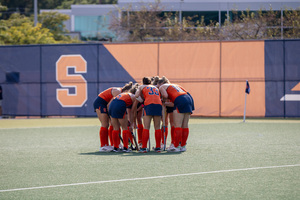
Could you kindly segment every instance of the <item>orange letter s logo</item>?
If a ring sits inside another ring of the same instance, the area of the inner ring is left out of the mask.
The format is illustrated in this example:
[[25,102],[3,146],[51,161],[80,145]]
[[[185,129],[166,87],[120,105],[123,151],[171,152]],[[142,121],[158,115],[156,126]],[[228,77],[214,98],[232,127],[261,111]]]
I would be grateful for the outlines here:
[[[59,84],[62,87],[66,89],[56,89],[56,96],[57,100],[61,105],[63,107],[82,107],[85,102],[86,102],[87,98],[87,83],[85,79],[82,75],[76,73],[87,73],[87,63],[85,59],[80,55],[62,55],[56,63],[56,79]],[[74,72],[77,74],[69,74],[68,68],[74,68]],[[70,94],[70,88],[75,88],[75,94]]]

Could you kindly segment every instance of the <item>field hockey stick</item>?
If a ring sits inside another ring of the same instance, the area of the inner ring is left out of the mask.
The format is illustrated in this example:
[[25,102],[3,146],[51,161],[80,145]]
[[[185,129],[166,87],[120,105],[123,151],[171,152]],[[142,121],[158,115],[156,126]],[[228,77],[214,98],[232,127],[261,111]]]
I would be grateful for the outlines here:
[[134,128],[134,135],[136,138],[136,129],[138,128]]
[[150,151],[151,147],[150,138],[150,133],[149,135],[149,139],[148,144],[149,142],[149,147],[148,151]]
[[122,143],[123,145],[124,143],[123,142],[123,138],[121,137],[121,133],[119,133],[119,137]]
[[163,106],[163,111],[162,116],[163,114],[162,118],[163,116],[163,132],[164,136],[163,134],[164,138],[164,149],[163,149],[165,152],[166,148],[166,132],[165,134],[166,130],[165,121],[166,112],[166,108],[167,107]]

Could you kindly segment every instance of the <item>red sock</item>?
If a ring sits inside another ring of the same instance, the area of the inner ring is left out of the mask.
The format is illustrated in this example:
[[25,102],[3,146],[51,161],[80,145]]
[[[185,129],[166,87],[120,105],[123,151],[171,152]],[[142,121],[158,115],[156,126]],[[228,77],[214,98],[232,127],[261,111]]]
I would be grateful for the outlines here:
[[162,142],[164,145],[164,137],[165,137],[167,141],[168,131],[168,127],[167,126],[162,128],[162,134],[163,132],[162,137]]
[[175,136],[174,139],[174,146],[177,147],[178,147],[180,142],[181,142],[182,128],[176,127],[174,133],[175,133],[174,136]]
[[99,132],[100,140],[100,144],[102,148],[103,146],[108,145],[108,129],[104,127],[101,127]]
[[128,130],[128,134],[127,134],[129,139],[132,145],[133,144],[135,143],[132,141],[134,141],[132,133]]
[[108,133],[111,146],[113,146],[113,139],[112,134],[113,128],[112,124],[109,128]]
[[175,132],[175,128],[173,125],[171,128],[171,144],[174,144],[174,138]]
[[157,129],[159,130],[155,130],[155,136],[156,144],[156,148],[160,148],[161,146],[161,141],[162,135],[161,137],[162,133],[161,129]]
[[119,135],[119,131],[118,130],[114,130],[112,131],[113,143],[115,148],[119,148],[120,140]]
[[130,133],[130,131],[128,130],[123,130],[122,134],[123,138],[123,147],[128,149],[128,137]]
[[139,144],[142,143],[142,138],[143,128],[144,130],[143,124],[138,124],[138,131],[137,129],[138,135],[138,142]]
[[182,131],[182,135],[181,146],[185,146],[186,144],[186,142],[188,138],[189,132],[189,128],[183,128]]
[[142,148],[147,148],[147,143],[149,139],[149,130],[147,129],[143,129],[142,138]]

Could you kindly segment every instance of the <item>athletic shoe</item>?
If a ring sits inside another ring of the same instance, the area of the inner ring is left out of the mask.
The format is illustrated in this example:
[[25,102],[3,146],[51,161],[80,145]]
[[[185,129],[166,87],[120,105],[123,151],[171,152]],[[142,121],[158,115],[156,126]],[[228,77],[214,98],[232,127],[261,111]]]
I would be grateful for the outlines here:
[[147,153],[147,148],[141,148],[139,151],[139,153]]
[[114,146],[108,146],[110,151],[113,151],[114,150]]
[[171,145],[167,151],[170,152],[180,152],[180,146],[176,148],[177,147],[172,146],[171,148]]
[[186,146],[182,146],[184,147],[180,147],[180,151],[183,152],[187,151],[186,150]]
[[173,146],[175,145],[171,143],[169,147],[165,148],[168,150],[168,149],[172,149],[176,147]]
[[99,151],[100,152],[109,152],[113,150],[114,149],[110,147],[112,146],[108,146],[104,145],[106,146],[101,147]]
[[118,152],[116,153],[123,152],[120,148],[115,148],[114,146],[113,152]]
[[159,153],[160,151],[161,153],[161,148],[155,148],[154,151]]
[[129,149],[125,148],[124,147],[123,152],[130,153],[128,152],[132,152],[132,150],[128,148]]

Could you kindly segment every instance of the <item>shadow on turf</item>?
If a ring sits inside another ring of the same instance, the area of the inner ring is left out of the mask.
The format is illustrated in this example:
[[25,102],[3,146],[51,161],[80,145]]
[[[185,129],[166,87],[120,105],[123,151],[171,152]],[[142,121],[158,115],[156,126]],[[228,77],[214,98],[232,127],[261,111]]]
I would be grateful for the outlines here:
[[151,156],[155,155],[159,156],[168,155],[177,155],[182,153],[184,152],[171,152],[163,151],[159,153],[154,151],[152,151],[145,153],[140,153],[136,151],[130,152],[131,153],[115,152],[101,152],[97,151],[95,152],[79,153],[79,155],[91,155],[108,156]]

